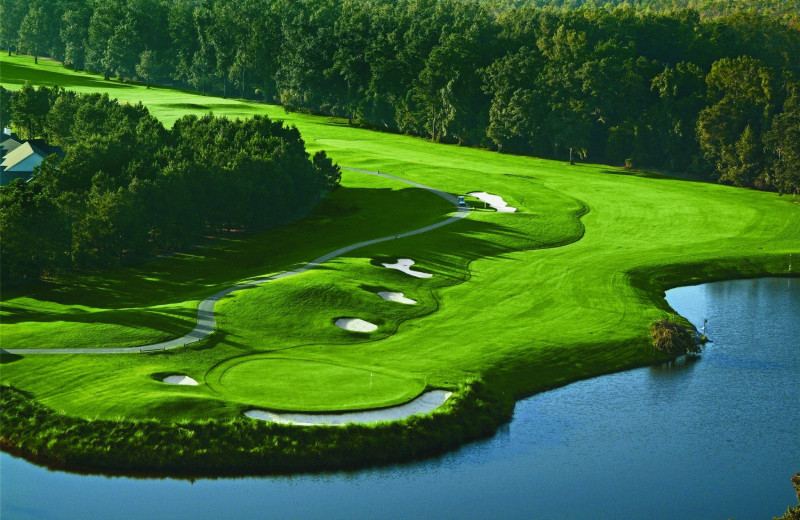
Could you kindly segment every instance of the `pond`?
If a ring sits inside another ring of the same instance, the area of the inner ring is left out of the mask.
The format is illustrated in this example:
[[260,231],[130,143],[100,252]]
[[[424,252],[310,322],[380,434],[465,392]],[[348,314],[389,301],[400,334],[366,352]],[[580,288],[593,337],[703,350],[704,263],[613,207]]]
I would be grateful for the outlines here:
[[669,303],[700,328],[705,317],[711,342],[699,359],[634,370],[583,381],[519,401],[512,422],[491,438],[438,458],[417,463],[348,473],[280,477],[182,481],[83,476],[49,471],[3,453],[0,457],[1,515],[4,520],[37,519],[230,517],[347,518],[459,518],[727,519],[770,519],[796,502],[789,478],[800,466],[800,279],[758,279],[712,283],[669,291]]

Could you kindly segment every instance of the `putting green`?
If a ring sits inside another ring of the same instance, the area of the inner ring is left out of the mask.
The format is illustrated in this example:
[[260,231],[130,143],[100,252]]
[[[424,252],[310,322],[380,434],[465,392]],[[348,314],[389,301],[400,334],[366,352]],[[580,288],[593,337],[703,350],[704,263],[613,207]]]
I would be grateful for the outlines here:
[[241,402],[274,410],[305,411],[355,410],[383,407],[405,402],[419,395],[426,385],[423,379],[374,371],[369,369],[310,360],[275,357],[252,356],[233,360],[212,371],[206,379],[215,390]]

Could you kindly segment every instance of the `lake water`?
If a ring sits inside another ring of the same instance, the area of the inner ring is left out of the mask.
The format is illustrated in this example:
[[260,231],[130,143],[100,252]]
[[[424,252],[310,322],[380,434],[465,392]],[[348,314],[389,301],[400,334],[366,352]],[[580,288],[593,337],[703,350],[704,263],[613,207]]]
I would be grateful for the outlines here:
[[491,439],[464,447],[456,452],[420,463],[355,472],[287,477],[181,481],[80,476],[43,469],[3,453],[0,457],[0,516],[5,520],[30,519],[199,518],[496,518],[561,519],[568,518],[617,519],[771,519],[796,502],[789,478],[800,466],[800,279],[762,279],[714,283],[669,291],[668,302],[699,327],[708,318],[708,336],[713,339],[698,361],[633,370],[577,383],[518,402],[512,422]]

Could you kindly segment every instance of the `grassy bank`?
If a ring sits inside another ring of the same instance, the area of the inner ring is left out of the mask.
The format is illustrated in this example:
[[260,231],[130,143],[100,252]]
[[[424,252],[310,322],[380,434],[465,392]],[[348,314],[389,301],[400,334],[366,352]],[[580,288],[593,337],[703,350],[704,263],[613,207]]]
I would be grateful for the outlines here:
[[81,472],[151,476],[165,474],[188,478],[208,476],[285,473],[355,468],[414,460],[453,449],[468,441],[491,435],[498,425],[510,418],[513,401],[493,393],[480,383],[474,381],[463,384],[442,408],[429,415],[412,417],[404,421],[349,426],[345,428],[315,427],[300,428],[251,420],[241,417],[226,421],[209,420],[168,424],[154,420],[82,420],[56,413],[18,390],[3,386],[0,395],[4,424],[0,445],[5,450],[53,468]]
[[[518,213],[498,213],[471,199],[476,208],[467,219],[427,233],[355,250],[301,275],[232,294],[217,304],[217,333],[190,348],[152,355],[4,357],[1,379],[42,405],[81,425],[117,420],[167,431],[176,420],[214,425],[218,434],[243,439],[267,426],[240,417],[246,407],[315,411],[381,407],[405,401],[425,388],[459,389],[468,381],[478,381],[494,396],[517,398],[580,379],[657,361],[648,334],[650,324],[672,313],[663,299],[663,290],[677,285],[730,277],[795,274],[800,258],[800,201],[775,195],[587,164],[568,164],[432,143],[420,139],[353,128],[338,119],[284,113],[280,107],[103,81],[101,77],[68,71],[56,63],[2,55],[3,87],[16,88],[26,80],[89,92],[101,91],[129,102],[141,101],[167,125],[187,111],[241,117],[261,112],[296,125],[312,150],[323,148],[341,165],[386,172],[456,194],[484,191],[502,196]],[[341,188],[304,221],[251,235],[220,237],[192,251],[157,260],[134,269],[75,276],[2,292],[2,347],[123,346],[177,336],[189,330],[198,300],[241,280],[287,270],[346,244],[410,230],[446,218],[453,207],[434,195],[391,180],[346,171]],[[400,440],[411,423],[461,441],[478,434],[457,434],[474,415],[456,409],[397,425]],[[345,332],[332,324],[337,317],[359,317],[379,326],[367,335]],[[410,258],[432,278],[413,278],[380,265],[395,258]],[[202,383],[194,388],[161,384],[160,375],[184,373]],[[420,303],[408,306],[384,301],[374,293],[382,290],[399,291]],[[43,437],[28,446],[41,446],[60,430],[29,424],[26,431]],[[335,372],[353,384],[312,385]],[[380,391],[370,392],[367,374],[384,376]],[[27,449],[30,454],[70,452],[69,443],[60,443],[57,450]],[[484,422],[494,428],[508,415],[501,413]],[[286,435],[304,439],[303,429],[290,429]],[[3,407],[3,437],[11,420]],[[341,431],[374,432],[368,427],[353,427]],[[296,389],[312,387],[314,400]],[[270,465],[265,445],[260,464]],[[384,460],[377,452],[366,459]]]

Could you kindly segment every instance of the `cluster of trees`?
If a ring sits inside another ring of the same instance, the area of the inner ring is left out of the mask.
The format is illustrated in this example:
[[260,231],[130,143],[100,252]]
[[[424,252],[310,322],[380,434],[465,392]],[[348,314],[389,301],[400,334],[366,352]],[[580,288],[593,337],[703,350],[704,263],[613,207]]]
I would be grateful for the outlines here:
[[3,280],[40,277],[64,269],[116,266],[158,252],[187,246],[207,234],[229,229],[256,230],[303,216],[324,194],[339,185],[340,169],[321,151],[310,158],[298,131],[261,116],[237,122],[223,118],[187,116],[177,121],[169,131],[141,105],[120,104],[106,95],[81,95],[55,88],[34,88],[28,84],[17,93],[0,92],[11,100],[11,119],[31,136],[40,136],[65,148],[65,157],[50,156],[38,167],[31,182],[16,180],[0,189],[0,250]]
[[697,10],[661,11],[650,8],[675,4],[706,5],[700,0],[637,1],[642,10],[625,3],[572,10],[535,7],[543,3],[559,5],[559,0],[509,0],[493,2],[462,0],[90,0],[0,0],[0,44],[33,53],[46,52],[72,67],[140,81],[188,85],[201,91],[281,102],[285,107],[343,116],[358,124],[512,152],[565,159],[574,155],[594,161],[692,173],[731,184],[792,192],[800,191],[800,142],[797,138],[800,103],[800,23],[793,0],[772,0],[770,9],[739,11],[729,15],[701,17]]

